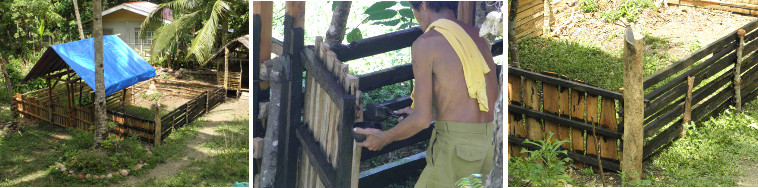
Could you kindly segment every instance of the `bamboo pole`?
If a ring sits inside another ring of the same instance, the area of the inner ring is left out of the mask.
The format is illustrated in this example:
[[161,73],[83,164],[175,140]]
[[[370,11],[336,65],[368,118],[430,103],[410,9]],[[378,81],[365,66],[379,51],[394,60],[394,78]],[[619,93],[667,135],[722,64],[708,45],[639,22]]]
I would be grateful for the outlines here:
[[640,177],[642,170],[643,138],[644,102],[643,104],[643,70],[642,61],[644,36],[636,32],[633,32],[630,26],[627,26],[625,33],[624,56],[624,66],[623,81],[624,89],[623,93],[624,101],[624,114],[625,118],[623,138],[623,154],[621,162],[622,171],[627,173],[632,180]]

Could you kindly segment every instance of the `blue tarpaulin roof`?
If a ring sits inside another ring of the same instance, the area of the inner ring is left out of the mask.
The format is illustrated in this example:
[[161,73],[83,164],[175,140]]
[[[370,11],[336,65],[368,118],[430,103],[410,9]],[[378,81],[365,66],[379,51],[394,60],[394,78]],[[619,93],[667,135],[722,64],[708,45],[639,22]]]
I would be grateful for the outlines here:
[[[105,94],[109,95],[142,81],[147,80],[155,76],[155,69],[118,37],[114,35],[108,35],[103,37],[103,55],[105,86]],[[95,91],[94,54],[94,38],[89,38],[83,40],[50,46],[23,81],[63,69],[60,62],[64,62]]]

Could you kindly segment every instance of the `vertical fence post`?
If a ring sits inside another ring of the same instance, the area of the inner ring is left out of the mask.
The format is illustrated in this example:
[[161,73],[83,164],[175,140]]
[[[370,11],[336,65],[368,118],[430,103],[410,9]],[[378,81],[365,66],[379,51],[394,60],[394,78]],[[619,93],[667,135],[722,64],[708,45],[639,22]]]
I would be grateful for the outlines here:
[[690,76],[688,76],[687,79],[687,84],[688,86],[685,101],[684,111],[683,124],[687,124],[688,123],[692,120],[691,116],[691,112],[692,110],[691,105],[692,91],[694,83],[694,77]]
[[739,41],[739,46],[737,49],[737,60],[735,65],[734,80],[733,82],[735,91],[736,107],[738,111],[742,111],[741,88],[741,67],[743,59],[744,37],[746,33],[744,29],[739,29],[737,33],[738,33]]
[[550,37],[550,26],[551,10],[550,5],[551,1],[549,0],[544,0],[543,3],[543,10],[544,8],[543,16],[544,20],[543,21],[543,29],[542,27],[543,32],[543,36]]
[[643,47],[644,36],[632,31],[631,27],[627,26],[625,34],[623,86],[624,86],[623,96],[624,100],[624,118],[625,118],[623,138],[623,157],[621,163],[622,171],[630,174],[630,178],[634,179],[639,178],[642,168],[643,140],[643,122],[644,118],[643,87],[643,67],[642,63],[643,57]]
[[162,138],[161,124],[160,107],[158,102],[157,101],[153,104],[153,108],[155,112],[155,120],[154,118],[155,123],[154,138],[154,142],[155,146],[159,146],[161,142]]
[[205,94],[205,99],[206,97],[205,104],[205,108],[204,113],[208,113],[209,109],[209,103],[210,99],[209,95],[212,93],[206,91]]

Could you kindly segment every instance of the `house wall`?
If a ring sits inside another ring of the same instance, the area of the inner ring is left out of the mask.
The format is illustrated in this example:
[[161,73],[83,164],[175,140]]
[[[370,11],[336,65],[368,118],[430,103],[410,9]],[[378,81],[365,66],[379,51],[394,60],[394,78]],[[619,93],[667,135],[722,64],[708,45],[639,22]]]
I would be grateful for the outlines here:
[[119,10],[110,14],[103,16],[103,23],[104,35],[114,34],[118,34],[119,38],[122,40],[133,49],[142,55],[146,55],[150,48],[150,44],[145,41],[140,42],[135,40],[137,33],[135,33],[135,29],[140,27],[142,23],[146,17],[126,10]]

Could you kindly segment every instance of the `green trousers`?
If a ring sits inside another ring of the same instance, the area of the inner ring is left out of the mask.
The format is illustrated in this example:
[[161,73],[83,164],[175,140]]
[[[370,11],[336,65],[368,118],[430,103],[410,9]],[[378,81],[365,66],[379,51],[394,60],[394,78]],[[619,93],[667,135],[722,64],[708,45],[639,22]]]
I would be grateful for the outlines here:
[[456,187],[455,182],[472,174],[482,174],[482,182],[485,182],[484,177],[490,172],[493,164],[494,152],[493,136],[494,128],[494,123],[467,123],[444,121],[437,121],[426,152],[426,165],[414,188],[439,188]]

